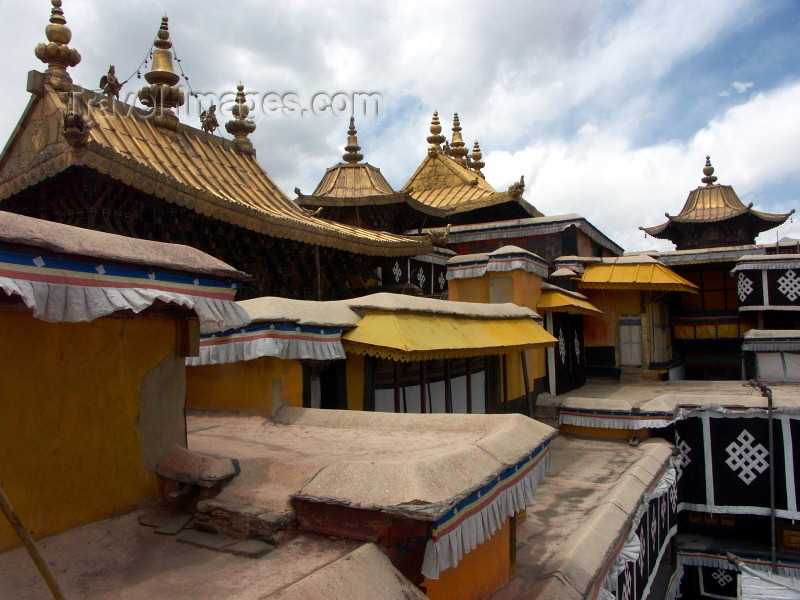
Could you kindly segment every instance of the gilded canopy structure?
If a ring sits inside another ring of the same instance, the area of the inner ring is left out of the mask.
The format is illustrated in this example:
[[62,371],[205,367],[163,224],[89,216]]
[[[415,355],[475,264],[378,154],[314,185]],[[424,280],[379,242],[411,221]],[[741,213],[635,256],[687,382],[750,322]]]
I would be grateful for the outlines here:
[[632,256],[628,257],[608,258],[599,263],[587,264],[578,287],[584,289],[605,289],[671,291],[699,293],[696,286],[656,260],[646,256]]
[[758,234],[784,223],[794,211],[783,214],[774,214],[753,210],[753,204],[744,205],[731,186],[718,184],[710,158],[706,156],[706,163],[703,170],[704,176],[701,180],[705,185],[701,186],[690,192],[686,202],[678,215],[672,216],[666,213],[668,221],[658,226],[646,228],[640,227],[645,233],[659,239],[671,240],[676,246],[677,250],[681,250],[753,244]]

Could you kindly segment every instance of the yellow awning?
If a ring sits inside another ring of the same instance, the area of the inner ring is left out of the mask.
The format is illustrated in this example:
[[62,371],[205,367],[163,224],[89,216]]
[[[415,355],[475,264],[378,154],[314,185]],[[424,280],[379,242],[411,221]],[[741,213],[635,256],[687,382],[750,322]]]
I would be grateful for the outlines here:
[[659,291],[674,291],[694,293],[699,293],[696,286],[667,267],[659,263],[653,263],[593,264],[587,265],[578,287],[585,289],[618,289],[631,290],[635,289]]
[[583,314],[596,315],[602,314],[602,311],[596,307],[587,300],[568,294],[558,290],[543,290],[537,305],[537,311],[541,313],[550,312],[571,312]]
[[532,348],[553,346],[557,340],[530,318],[501,319],[464,317],[451,315],[396,312],[368,311],[354,329],[341,336],[345,351],[404,362],[495,355]]

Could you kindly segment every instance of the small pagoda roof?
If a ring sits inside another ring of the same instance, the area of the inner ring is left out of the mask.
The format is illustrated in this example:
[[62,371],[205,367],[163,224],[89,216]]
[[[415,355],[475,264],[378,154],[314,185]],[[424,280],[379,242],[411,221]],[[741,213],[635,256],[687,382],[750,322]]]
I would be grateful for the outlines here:
[[363,156],[360,152],[353,118],[351,118],[348,133],[348,143],[345,147],[345,153],[342,157],[343,162],[327,169],[325,174],[311,196],[304,196],[297,189],[298,197],[297,202],[302,206],[314,207],[329,206],[364,206],[403,203],[405,195],[394,190],[376,166],[362,162]]
[[667,215],[668,221],[660,225],[652,227],[639,227],[647,234],[659,239],[667,239],[674,242],[679,228],[723,222],[739,218],[748,220],[748,228],[756,234],[771,229],[785,222],[794,211],[783,214],[774,214],[753,210],[753,203],[744,206],[732,186],[717,184],[717,177],[713,175],[714,169],[710,162],[710,158],[706,156],[706,164],[703,170],[705,176],[701,180],[705,185],[691,191],[680,213],[674,216]]
[[468,151],[462,139],[458,114],[454,115],[452,140],[447,144],[441,133],[438,113],[434,113],[430,130],[432,135],[427,138],[430,144],[427,155],[402,189],[408,196],[408,204],[419,211],[432,216],[445,217],[491,207],[508,206],[518,218],[544,216],[522,197],[524,186],[523,180],[510,186],[507,192],[498,192],[485,179],[481,169],[484,165],[479,145],[475,142],[472,155],[467,156]]

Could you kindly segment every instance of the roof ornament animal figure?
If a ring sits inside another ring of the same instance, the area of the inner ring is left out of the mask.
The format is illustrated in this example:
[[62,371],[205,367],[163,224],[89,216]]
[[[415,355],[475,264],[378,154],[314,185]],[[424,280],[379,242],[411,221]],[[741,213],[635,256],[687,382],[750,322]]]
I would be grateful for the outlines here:
[[513,198],[521,198],[524,191],[525,186],[524,181],[524,175],[522,175],[519,182],[516,182],[510,185],[508,189],[508,194]]
[[216,114],[216,105],[211,105],[208,110],[203,110],[200,114],[201,127],[205,132],[214,134],[213,133],[219,126]]
[[109,96],[113,96],[119,100],[119,93],[123,85],[118,79],[115,74],[115,65],[110,65],[108,73],[102,77],[99,84],[104,94]]

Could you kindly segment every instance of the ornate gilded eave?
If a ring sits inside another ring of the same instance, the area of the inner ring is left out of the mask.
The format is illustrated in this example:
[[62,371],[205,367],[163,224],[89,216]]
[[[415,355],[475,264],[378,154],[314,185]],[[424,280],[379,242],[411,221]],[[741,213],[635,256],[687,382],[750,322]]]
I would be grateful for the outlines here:
[[[148,113],[118,102],[107,113],[91,120],[87,142],[74,148],[65,141],[60,125],[66,113],[65,99],[45,85],[45,94],[35,97],[15,139],[8,143],[6,153],[0,159],[0,200],[4,200],[75,165],[84,165],[153,196],[215,219],[271,236],[372,256],[405,256],[428,253],[432,247],[429,241],[338,224],[307,215],[281,192],[252,157],[237,153],[233,143],[180,124],[175,131],[155,127],[148,119]],[[27,136],[35,136],[39,122],[46,133],[40,145],[9,162],[7,154]],[[80,92],[84,110],[88,112],[87,101],[101,97],[76,87]]]

